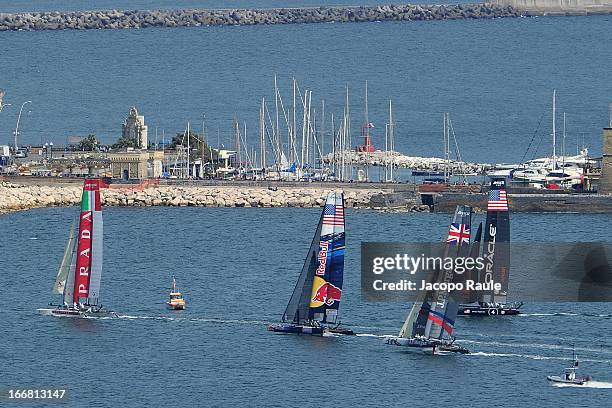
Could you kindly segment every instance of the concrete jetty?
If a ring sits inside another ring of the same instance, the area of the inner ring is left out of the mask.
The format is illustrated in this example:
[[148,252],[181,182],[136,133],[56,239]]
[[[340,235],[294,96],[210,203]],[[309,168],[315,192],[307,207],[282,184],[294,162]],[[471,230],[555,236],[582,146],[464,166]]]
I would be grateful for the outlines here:
[[[569,194],[557,193],[525,194],[521,193],[515,194],[510,191],[508,195],[509,204],[511,212],[533,212],[608,214],[612,214],[612,195],[594,194]],[[458,205],[469,205],[477,212],[487,212],[487,193],[467,193],[445,192],[443,193],[427,193],[421,194],[422,203],[428,204],[433,212],[452,213]]]
[[123,29],[134,28],[257,25],[319,23],[442,20],[471,19],[486,19],[506,17],[518,17],[522,14],[511,6],[486,4],[433,5],[409,5],[346,6],[322,7],[251,9],[192,9],[170,10],[99,10],[91,11],[0,13],[0,31],[78,30],[97,29]]

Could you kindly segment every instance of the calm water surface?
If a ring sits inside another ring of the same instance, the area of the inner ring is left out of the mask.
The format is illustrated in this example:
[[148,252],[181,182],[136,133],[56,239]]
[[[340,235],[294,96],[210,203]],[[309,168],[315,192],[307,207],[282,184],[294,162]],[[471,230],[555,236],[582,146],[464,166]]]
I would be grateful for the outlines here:
[[[528,304],[522,317],[489,320],[461,319],[456,332],[461,342],[473,350],[473,355],[438,358],[412,355],[384,345],[381,336],[398,332],[409,306],[401,303],[365,303],[360,300],[359,247],[361,241],[440,240],[449,222],[449,214],[384,214],[352,209],[347,212],[347,233],[346,277],[341,311],[344,323],[354,328],[361,336],[314,338],[272,334],[264,329],[267,322],[279,321],[295,283],[319,216],[319,210],[297,209],[112,208],[105,210],[105,258],[102,293],[103,303],[119,313],[120,319],[73,320],[36,316],[35,309],[54,299],[50,292],[71,221],[75,216],[75,208],[51,208],[0,216],[1,246],[4,257],[0,282],[6,293],[0,299],[0,315],[4,324],[0,355],[11,374],[1,376],[0,386],[66,386],[71,394],[67,406],[119,406],[130,407],[170,405],[179,401],[185,406],[287,406],[299,404],[331,406],[429,406],[430,399],[457,406],[494,406],[511,401],[511,406],[538,407],[556,404],[600,407],[609,405],[612,390],[556,388],[548,385],[544,376],[560,372],[571,355],[571,344],[575,344],[583,363],[583,371],[601,380],[612,380],[612,342],[606,334],[612,323],[612,310],[608,304]],[[542,214],[513,214],[513,240],[543,241],[554,235],[561,241],[592,240],[605,235],[612,225],[608,215]],[[188,310],[175,313],[167,311],[164,304],[173,272],[187,296]]]

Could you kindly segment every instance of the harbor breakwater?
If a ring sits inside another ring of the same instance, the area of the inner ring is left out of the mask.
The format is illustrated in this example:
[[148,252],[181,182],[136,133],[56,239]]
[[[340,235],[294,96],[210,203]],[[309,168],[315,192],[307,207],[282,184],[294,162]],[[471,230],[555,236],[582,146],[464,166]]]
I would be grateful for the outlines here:
[[132,10],[128,11],[112,10],[79,11],[69,12],[42,12],[0,13],[0,31],[28,31],[73,29],[77,30],[96,29],[125,29],[132,28],[255,25],[317,23],[441,20],[472,19],[484,19],[521,16],[521,12],[509,5],[498,5],[482,4],[434,5],[409,5],[347,6],[294,8],[246,9],[192,9],[170,10]]
[[[283,187],[267,188],[263,187],[209,186],[156,186],[140,190],[135,190],[128,188],[104,189],[100,192],[103,206],[192,206],[215,207],[323,207],[328,192],[334,188],[311,187],[306,185],[302,187]],[[10,212],[45,207],[78,205],[81,200],[82,185],[78,184],[38,185],[24,185],[2,182],[0,186],[0,213]],[[344,189],[346,207],[375,208],[380,206],[389,207],[381,197],[392,197],[395,193],[390,189],[364,188],[355,187]],[[403,199],[398,206],[407,211],[428,211],[428,206],[418,205],[414,199]]]

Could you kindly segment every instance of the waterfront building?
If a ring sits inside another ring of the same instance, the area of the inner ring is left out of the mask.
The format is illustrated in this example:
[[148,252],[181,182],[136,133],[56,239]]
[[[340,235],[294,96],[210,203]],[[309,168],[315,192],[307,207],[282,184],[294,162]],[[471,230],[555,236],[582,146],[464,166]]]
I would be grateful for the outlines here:
[[158,178],[162,176],[162,164],[164,157],[164,152],[160,151],[129,150],[121,152],[114,152],[109,154],[109,158],[111,163],[111,168],[112,178],[126,180],[139,180],[149,178]]
[[122,138],[132,140],[135,142],[135,147],[144,150],[146,150],[148,146],[148,127],[145,123],[144,119],[144,115],[140,115],[136,107],[132,106],[127,117],[122,126]]

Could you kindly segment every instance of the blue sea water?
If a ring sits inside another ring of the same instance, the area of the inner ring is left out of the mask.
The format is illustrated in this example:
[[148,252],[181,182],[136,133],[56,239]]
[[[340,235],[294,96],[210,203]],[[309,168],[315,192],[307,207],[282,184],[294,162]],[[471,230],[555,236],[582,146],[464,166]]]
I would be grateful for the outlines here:
[[[458,321],[457,337],[474,351],[473,355],[432,358],[411,355],[383,345],[381,336],[397,333],[409,308],[406,304],[361,302],[359,291],[359,245],[361,241],[439,240],[450,222],[447,214],[390,214],[348,210],[346,276],[341,312],[345,323],[363,335],[355,337],[316,338],[273,335],[264,326],[280,319],[295,283],[320,213],[315,209],[110,208],[105,210],[105,261],[102,294],[104,304],[120,313],[120,320],[72,320],[40,317],[34,311],[52,300],[51,287],[75,208],[49,208],[1,216],[0,316],[4,326],[0,337],[1,387],[68,387],[68,406],[168,406],[180,401],[183,406],[356,406],[428,406],[435,404],[461,406],[608,406],[612,390],[550,387],[544,377],[562,371],[575,344],[587,374],[612,382],[612,342],[606,334],[612,323],[610,304],[526,304],[525,315],[508,319]],[[22,143],[64,142],[67,136],[94,132],[106,143],[116,140],[130,105],[137,105],[149,124],[151,140],[156,127],[168,136],[183,130],[188,119],[198,130],[204,113],[210,143],[231,146],[233,115],[247,122],[250,140],[256,137],[258,106],[262,96],[273,102],[273,76],[276,72],[285,104],[289,104],[291,77],[313,92],[313,102],[325,97],[326,111],[340,116],[345,86],[349,84],[354,131],[362,120],[364,81],[369,80],[370,120],[375,123],[374,144],[381,145],[388,97],[393,99],[398,151],[418,155],[441,154],[442,112],[450,112],[464,159],[482,162],[519,162],[533,137],[540,156],[549,153],[552,88],[558,91],[558,112],[568,112],[568,151],[586,143],[595,155],[601,153],[601,129],[608,121],[608,103],[612,101],[610,16],[459,21],[91,31],[0,32],[0,87],[6,91],[5,103],[12,103],[0,113],[0,144],[11,143],[19,104],[31,99],[20,126]],[[611,224],[609,215],[559,214],[514,214],[512,240],[591,241],[607,237]],[[0,11],[108,8],[275,6],[281,2],[130,1],[58,2],[0,1]],[[187,295],[188,310],[172,314],[163,307],[173,272]]]
[[[612,389],[555,388],[547,383],[545,376],[560,373],[570,359],[573,344],[582,360],[581,371],[600,381],[612,383],[612,342],[606,334],[612,321],[610,304],[526,304],[523,316],[493,319],[459,319],[456,332],[459,342],[473,350],[471,355],[436,357],[409,354],[383,344],[382,336],[397,333],[410,306],[399,303],[365,303],[360,299],[359,250],[360,241],[411,241],[441,239],[450,219],[448,214],[391,214],[349,209],[347,213],[347,242],[345,280],[341,309],[343,322],[361,335],[317,338],[267,333],[266,323],[279,321],[296,281],[320,213],[317,209],[109,208],[105,210],[105,259],[102,292],[103,303],[118,312],[120,319],[61,319],[36,315],[35,309],[54,299],[50,292],[75,208],[49,208],[0,216],[0,229],[3,233],[0,314],[3,324],[0,347],[3,370],[0,387],[67,387],[67,407],[128,407],[181,405],[186,406],[430,406],[432,402],[454,407],[495,406],[609,406]],[[606,235],[611,226],[609,215],[547,214],[513,214],[512,239],[538,242],[554,236],[560,241],[592,240]],[[177,275],[179,286],[186,293],[188,309],[172,313],[164,308],[172,273]]]
[[[562,112],[567,112],[567,153],[575,153],[577,147],[588,146],[594,156],[600,155],[602,127],[608,124],[612,87],[609,77],[612,16],[582,17],[403,22],[183,28],[168,29],[20,32],[0,32],[0,87],[6,91],[5,103],[13,103],[0,113],[0,144],[12,143],[19,105],[29,99],[20,126],[20,144],[37,144],[50,141],[64,145],[68,136],[95,133],[105,143],[113,143],[120,135],[122,123],[131,105],[137,105],[149,126],[149,140],[160,141],[184,130],[188,120],[198,132],[204,117],[208,140],[214,146],[233,147],[233,117],[247,125],[247,145],[257,149],[259,137],[258,114],[262,96],[267,98],[269,111],[274,112],[273,77],[277,74],[284,105],[290,110],[292,76],[298,80],[301,90],[310,89],[317,117],[321,111],[321,99],[325,100],[327,138],[322,141],[325,150],[329,149],[332,112],[337,120],[342,114],[345,86],[349,87],[353,145],[357,144],[363,116],[364,82],[369,81],[369,120],[374,123],[374,144],[383,149],[389,97],[393,100],[397,150],[410,155],[442,155],[442,114],[449,111],[463,159],[478,162],[514,162],[551,153],[552,91],[557,90],[558,153],[561,149]],[[111,0],[100,7],[137,4]],[[152,4],[159,7],[171,5],[161,0]],[[26,2],[24,8],[38,7],[36,2]],[[51,7],[51,3],[42,3],[41,8]],[[77,3],[80,8],[87,8],[87,3]],[[5,7],[18,7],[17,1]]]

